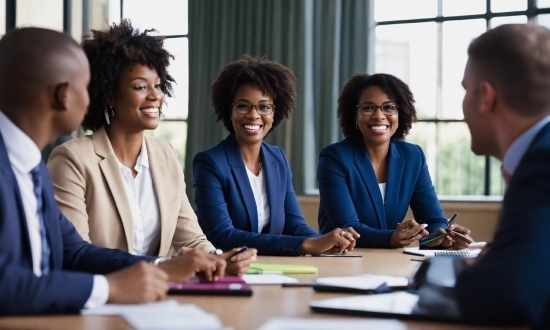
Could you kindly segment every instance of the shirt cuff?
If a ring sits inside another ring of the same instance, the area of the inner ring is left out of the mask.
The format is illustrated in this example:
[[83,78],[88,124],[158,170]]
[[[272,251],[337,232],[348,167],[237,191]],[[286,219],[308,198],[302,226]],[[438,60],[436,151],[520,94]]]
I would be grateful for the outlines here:
[[94,275],[93,280],[93,285],[91,294],[84,306],[84,309],[91,309],[99,307],[105,305],[108,299],[109,293],[109,285],[107,280],[105,276],[101,275]]

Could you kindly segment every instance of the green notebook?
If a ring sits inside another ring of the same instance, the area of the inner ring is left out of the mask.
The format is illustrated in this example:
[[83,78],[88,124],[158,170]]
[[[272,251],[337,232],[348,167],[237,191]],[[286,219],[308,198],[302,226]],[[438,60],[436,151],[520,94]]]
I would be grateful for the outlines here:
[[247,273],[248,274],[317,274],[318,269],[316,267],[309,265],[303,265],[281,264],[270,264],[252,263]]

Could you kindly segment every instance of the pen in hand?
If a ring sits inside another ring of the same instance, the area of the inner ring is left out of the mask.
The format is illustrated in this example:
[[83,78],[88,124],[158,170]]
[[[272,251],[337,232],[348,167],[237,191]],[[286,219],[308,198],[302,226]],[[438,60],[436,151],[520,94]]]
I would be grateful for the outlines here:
[[408,240],[419,234],[419,233],[427,227],[428,227],[428,224],[421,224],[422,230],[411,235],[406,238],[406,240]]
[[[434,236],[436,237],[428,238],[424,239],[426,240],[421,240],[419,244],[421,246],[439,239],[448,235],[452,232],[450,231],[445,233]],[[445,229],[448,228],[457,216],[457,213],[455,213],[448,219],[447,226]]]

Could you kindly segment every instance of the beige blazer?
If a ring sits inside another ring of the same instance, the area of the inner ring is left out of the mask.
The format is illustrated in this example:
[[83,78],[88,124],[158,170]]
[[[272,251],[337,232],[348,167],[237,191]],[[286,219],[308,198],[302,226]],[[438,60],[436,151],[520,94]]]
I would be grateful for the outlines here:
[[[99,246],[133,251],[133,220],[129,203],[118,165],[118,160],[113,150],[105,130],[102,128],[90,135],[69,141],[54,149],[48,161],[48,166],[55,189],[55,197],[63,213],[73,224],[84,240]],[[206,238],[200,227],[195,213],[190,204],[186,194],[183,172],[174,150],[166,140],[145,137],[151,173],[159,205],[161,228],[160,246],[150,248],[149,255],[169,256],[172,245],[178,251],[181,247],[199,248],[209,252],[215,248]]]

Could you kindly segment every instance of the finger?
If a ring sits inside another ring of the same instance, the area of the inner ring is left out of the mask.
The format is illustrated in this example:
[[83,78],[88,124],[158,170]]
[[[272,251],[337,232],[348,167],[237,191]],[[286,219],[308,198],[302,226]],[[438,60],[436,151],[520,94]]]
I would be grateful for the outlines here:
[[470,236],[471,232],[468,228],[455,224],[455,228],[454,231],[458,233],[464,234],[466,236]]
[[236,255],[232,256],[230,260],[235,262],[249,259],[256,254],[256,250],[254,249],[249,249],[249,250],[242,252]]
[[178,251],[179,256],[180,255],[185,254],[185,253],[190,252],[194,250],[193,248],[183,247]]
[[353,239],[356,239],[360,237],[360,234],[355,231],[357,230],[353,229],[355,228],[349,227],[345,229],[348,232],[355,238]]
[[213,280],[216,281],[220,279],[224,276],[226,268],[226,263],[224,262],[217,262],[214,266],[215,268],[213,272]]

